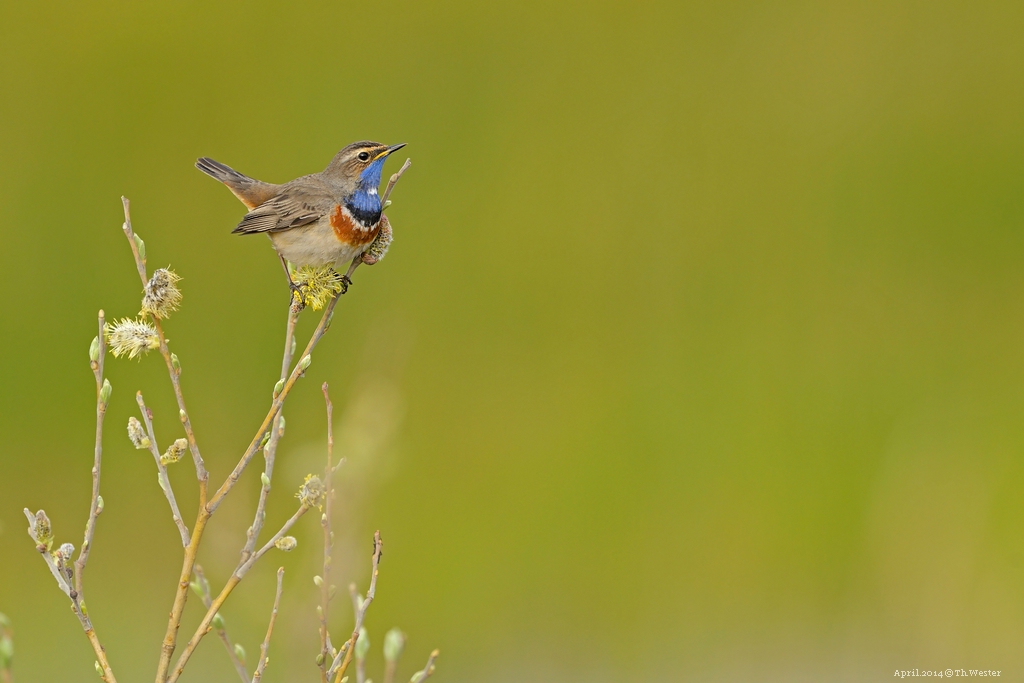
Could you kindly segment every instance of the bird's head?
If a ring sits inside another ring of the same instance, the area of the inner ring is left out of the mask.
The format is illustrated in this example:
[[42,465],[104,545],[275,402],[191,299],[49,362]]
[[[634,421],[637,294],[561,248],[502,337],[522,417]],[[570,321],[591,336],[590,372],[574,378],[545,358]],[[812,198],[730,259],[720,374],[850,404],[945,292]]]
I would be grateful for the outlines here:
[[378,190],[382,176],[383,165],[390,154],[405,146],[406,142],[390,146],[370,141],[360,141],[348,145],[337,154],[325,170],[325,175],[339,183],[345,195],[345,202],[350,211],[364,223],[372,224],[379,220],[381,208]]

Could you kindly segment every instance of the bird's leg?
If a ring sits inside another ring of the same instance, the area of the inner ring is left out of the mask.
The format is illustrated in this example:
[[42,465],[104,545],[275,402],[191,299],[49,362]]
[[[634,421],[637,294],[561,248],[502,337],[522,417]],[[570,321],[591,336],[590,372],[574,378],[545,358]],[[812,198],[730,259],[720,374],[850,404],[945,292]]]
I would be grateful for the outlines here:
[[297,300],[300,305],[305,305],[304,298],[300,286],[295,284],[291,276],[286,259],[280,254],[278,254],[280,262],[284,270],[289,284],[290,294],[289,296],[291,301]]
[[342,293],[346,293],[348,286],[353,283],[351,276],[359,265],[362,263],[362,254],[354,258],[345,274],[342,277]]

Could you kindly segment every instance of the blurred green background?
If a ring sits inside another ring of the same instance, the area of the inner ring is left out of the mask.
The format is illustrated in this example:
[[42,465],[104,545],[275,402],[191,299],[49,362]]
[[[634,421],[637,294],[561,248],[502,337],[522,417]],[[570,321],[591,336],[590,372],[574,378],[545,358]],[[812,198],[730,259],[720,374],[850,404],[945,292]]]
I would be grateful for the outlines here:
[[[21,507],[47,508],[60,540],[80,544],[88,503],[95,396],[86,355],[99,307],[115,318],[137,312],[140,289],[121,230],[120,195],[128,195],[152,267],[171,264],[183,277],[184,307],[167,324],[197,435],[215,481],[225,477],[265,414],[279,367],[287,291],[267,240],[229,235],[245,209],[226,190],[191,166],[203,154],[278,183],[322,168],[339,148],[359,138],[404,143],[414,164],[394,194],[395,245],[382,265],[362,269],[289,404],[268,527],[287,519],[302,475],[323,466],[325,422],[319,383],[329,381],[338,409],[339,449],[351,459],[340,480],[338,583],[367,582],[371,533],[380,528],[388,546],[368,624],[375,653],[391,625],[410,634],[398,680],[408,680],[434,646],[443,651],[435,681],[855,681],[891,679],[894,669],[992,668],[1024,681],[1024,271],[1024,94],[1024,6],[1019,3],[318,2],[4,3],[0,35],[0,277],[5,301],[0,466],[0,607],[16,624],[16,681],[95,681],[92,651],[25,534]],[[181,434],[161,359],[107,362],[114,393],[108,416],[103,488],[106,503],[86,581],[90,609],[120,681],[151,680],[180,562],[180,548],[148,456],[132,450],[123,432],[138,388],[148,397],[162,445]],[[267,556],[224,608],[229,631],[255,659],[269,613],[276,565],[288,568],[268,682],[315,680],[318,524],[303,520],[296,553]],[[256,501],[257,465],[214,519],[200,559],[216,588],[231,573]],[[216,638],[203,642],[186,680],[231,681],[234,674]],[[188,523],[195,507],[194,477],[185,461],[171,473]],[[336,635],[351,627],[345,599],[331,621]],[[303,344],[319,315],[306,313],[299,332]],[[181,642],[200,618],[192,600]]]

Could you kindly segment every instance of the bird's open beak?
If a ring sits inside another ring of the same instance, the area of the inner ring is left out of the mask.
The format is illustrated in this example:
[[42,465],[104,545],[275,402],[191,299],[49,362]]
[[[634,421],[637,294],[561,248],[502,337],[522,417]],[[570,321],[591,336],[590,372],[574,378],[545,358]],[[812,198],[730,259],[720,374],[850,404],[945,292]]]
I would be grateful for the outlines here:
[[389,147],[385,150],[379,153],[374,159],[374,161],[381,158],[385,157],[398,150],[405,146],[408,143],[398,143],[400,144],[393,145]]

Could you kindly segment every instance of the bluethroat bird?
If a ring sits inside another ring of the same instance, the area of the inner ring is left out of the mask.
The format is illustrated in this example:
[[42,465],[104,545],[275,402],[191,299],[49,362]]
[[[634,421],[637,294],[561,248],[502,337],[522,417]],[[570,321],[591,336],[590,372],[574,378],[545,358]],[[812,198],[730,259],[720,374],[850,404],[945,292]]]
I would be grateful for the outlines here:
[[405,143],[389,146],[368,140],[350,144],[338,152],[323,171],[304,176],[283,184],[271,184],[244,175],[225,165],[206,157],[197,160],[196,167],[227,186],[249,210],[232,232],[242,234],[264,233],[268,235],[283,265],[291,287],[295,290],[286,261],[295,266],[331,266],[351,262],[342,280],[345,290],[351,282],[351,274],[381,229],[382,206],[378,192],[384,164],[390,154],[403,147]]

